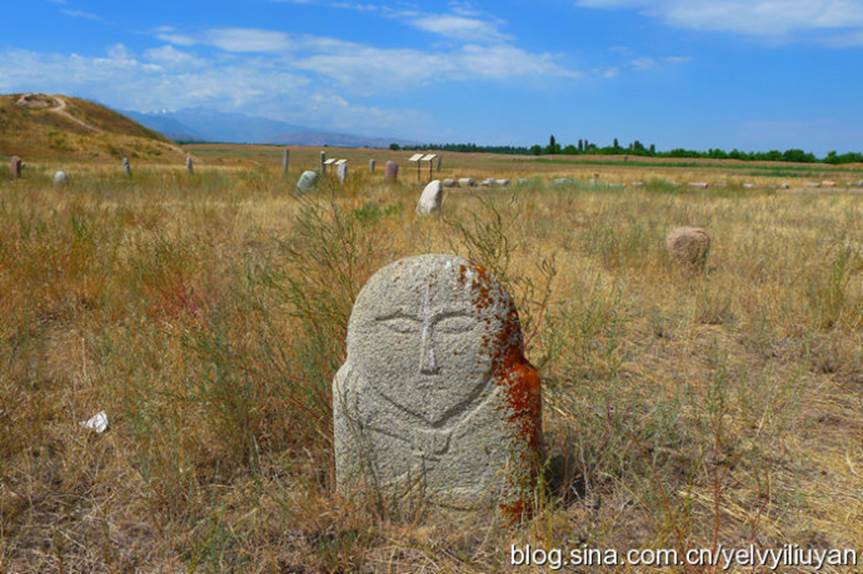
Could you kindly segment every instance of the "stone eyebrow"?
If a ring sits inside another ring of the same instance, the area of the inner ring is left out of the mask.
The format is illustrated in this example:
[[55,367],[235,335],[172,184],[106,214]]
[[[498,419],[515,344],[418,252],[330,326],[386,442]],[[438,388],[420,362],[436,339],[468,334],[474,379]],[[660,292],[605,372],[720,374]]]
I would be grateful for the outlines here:
[[403,309],[404,308],[400,308],[394,311],[390,312],[383,315],[376,316],[374,319],[380,321],[398,318],[402,318],[418,322],[422,320],[417,314],[408,312]]
[[460,305],[458,306],[446,307],[434,314],[434,318],[438,320],[440,319],[459,316],[467,316],[473,318],[474,316],[473,309],[468,305]]

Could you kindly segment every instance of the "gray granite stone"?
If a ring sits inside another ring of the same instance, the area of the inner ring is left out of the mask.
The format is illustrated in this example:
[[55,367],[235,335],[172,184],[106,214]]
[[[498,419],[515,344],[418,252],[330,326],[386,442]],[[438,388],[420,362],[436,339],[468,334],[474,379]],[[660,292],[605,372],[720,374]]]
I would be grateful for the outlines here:
[[442,183],[438,180],[434,180],[427,185],[423,191],[416,207],[417,214],[422,215],[428,215],[441,212],[444,193]]
[[312,192],[316,187],[318,180],[318,174],[314,171],[309,170],[304,172],[300,177],[297,184],[296,189],[297,194],[304,194]]
[[362,289],[354,305],[348,326],[347,358],[333,382],[334,440],[337,487],[341,494],[355,498],[367,497],[394,510],[414,509],[418,503],[451,510],[498,509],[516,519],[529,503],[542,453],[540,378],[525,357],[518,315],[511,297],[486,270],[458,256],[433,254],[404,258],[379,270]]

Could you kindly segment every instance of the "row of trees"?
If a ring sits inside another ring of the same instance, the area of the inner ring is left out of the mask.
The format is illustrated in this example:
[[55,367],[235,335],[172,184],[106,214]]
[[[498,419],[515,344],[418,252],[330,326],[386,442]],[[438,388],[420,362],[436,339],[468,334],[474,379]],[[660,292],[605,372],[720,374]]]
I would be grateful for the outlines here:
[[529,148],[514,146],[481,146],[473,144],[418,145],[403,148],[394,143],[389,147],[394,150],[403,149],[415,151],[441,150],[446,151],[531,155],[618,155],[665,158],[686,158],[731,159],[746,161],[771,161],[805,163],[823,163],[834,164],[863,163],[863,153],[850,152],[842,154],[832,151],[820,159],[813,154],[800,149],[774,150],[763,152],[748,152],[735,149],[728,151],[717,148],[701,151],[678,148],[667,151],[657,151],[655,144],[645,145],[637,140],[623,147],[615,137],[611,146],[601,147],[586,139],[579,139],[577,143],[563,146],[552,135],[547,146],[535,145]]

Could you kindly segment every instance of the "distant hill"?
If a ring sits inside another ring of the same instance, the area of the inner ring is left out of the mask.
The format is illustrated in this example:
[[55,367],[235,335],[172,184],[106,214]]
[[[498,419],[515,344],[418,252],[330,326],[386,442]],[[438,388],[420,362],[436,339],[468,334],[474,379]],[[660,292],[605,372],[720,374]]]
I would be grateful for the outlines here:
[[228,113],[199,108],[169,112],[151,113],[123,112],[143,125],[160,132],[175,141],[219,142],[223,143],[293,145],[348,147],[386,147],[393,143],[412,146],[415,142],[394,138],[382,138],[325,131],[299,126],[276,120],[238,113]]
[[185,154],[179,147],[159,133],[99,104],[82,99],[60,95],[34,94],[0,95],[0,156],[19,155],[27,161],[113,160],[128,157],[133,160],[158,162],[181,161]]

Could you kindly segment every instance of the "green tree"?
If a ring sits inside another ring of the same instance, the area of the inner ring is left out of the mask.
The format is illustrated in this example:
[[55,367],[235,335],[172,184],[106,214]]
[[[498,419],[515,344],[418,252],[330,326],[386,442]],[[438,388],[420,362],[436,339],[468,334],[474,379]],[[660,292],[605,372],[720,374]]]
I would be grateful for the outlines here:
[[395,151],[399,151],[401,148],[399,144],[395,143],[391,143],[389,147],[390,150]]

